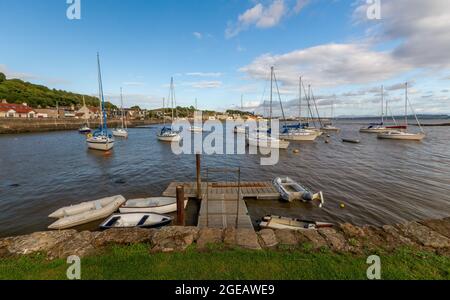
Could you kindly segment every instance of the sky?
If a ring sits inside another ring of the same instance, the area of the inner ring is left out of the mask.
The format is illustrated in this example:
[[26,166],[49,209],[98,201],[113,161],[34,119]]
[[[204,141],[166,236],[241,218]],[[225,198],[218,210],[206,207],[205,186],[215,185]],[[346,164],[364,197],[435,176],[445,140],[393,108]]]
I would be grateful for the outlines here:
[[[381,86],[384,85],[384,95],[392,114],[402,114],[404,105],[404,83],[409,82],[409,100],[417,113],[450,114],[450,1],[443,0],[180,0],[44,0],[0,0],[0,70],[10,78],[18,78],[54,88],[93,95],[97,94],[96,52],[100,52],[105,97],[118,105],[120,88],[123,87],[125,106],[139,105],[143,108],[161,108],[163,97],[168,97],[170,78],[174,78],[177,105],[193,106],[197,97],[199,109],[223,110],[241,107],[241,95],[245,110],[261,113],[268,110],[265,106],[270,94],[270,67],[274,65],[280,96],[275,91],[273,99],[280,99],[288,116],[298,115],[299,76],[306,86],[311,85],[321,114],[330,117],[333,105],[335,116],[379,116],[381,109]],[[72,1],[80,1],[81,19],[68,20],[67,11]],[[274,111],[280,105],[276,101]]]

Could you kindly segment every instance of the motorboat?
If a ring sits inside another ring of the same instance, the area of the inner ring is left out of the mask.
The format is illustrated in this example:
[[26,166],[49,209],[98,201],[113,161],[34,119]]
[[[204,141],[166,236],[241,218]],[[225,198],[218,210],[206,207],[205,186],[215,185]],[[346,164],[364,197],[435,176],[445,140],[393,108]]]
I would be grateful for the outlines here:
[[291,202],[298,200],[305,202],[320,201],[319,207],[322,207],[324,203],[323,193],[321,192],[314,194],[307,189],[288,177],[280,178],[282,177],[278,177],[273,180],[273,184],[277,190],[280,194],[282,199],[286,201]]

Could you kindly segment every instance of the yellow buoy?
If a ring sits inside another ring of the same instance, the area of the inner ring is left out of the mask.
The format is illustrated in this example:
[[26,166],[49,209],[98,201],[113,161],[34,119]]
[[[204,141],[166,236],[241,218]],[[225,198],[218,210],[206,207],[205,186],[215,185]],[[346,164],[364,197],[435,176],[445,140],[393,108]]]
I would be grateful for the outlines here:
[[294,149],[296,150],[293,150],[293,153],[299,154],[297,153],[301,152],[297,149]]
[[345,208],[345,204],[341,203],[340,206],[340,208]]

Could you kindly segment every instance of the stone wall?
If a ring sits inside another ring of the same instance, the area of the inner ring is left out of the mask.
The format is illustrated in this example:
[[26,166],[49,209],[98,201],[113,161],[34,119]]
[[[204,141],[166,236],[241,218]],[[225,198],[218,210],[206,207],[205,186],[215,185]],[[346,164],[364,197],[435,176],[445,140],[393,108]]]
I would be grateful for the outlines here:
[[[76,130],[84,124],[86,120],[76,119],[14,119],[0,118],[0,134],[14,134],[21,133],[44,132],[53,131]],[[128,120],[128,127],[133,127],[154,124],[160,123],[160,120]],[[111,128],[117,127],[121,124],[121,120],[109,120],[107,125]],[[91,128],[97,128],[99,125],[99,121],[90,121]]]
[[101,232],[78,232],[74,230],[39,232],[28,235],[0,239],[0,257],[6,257],[44,253],[51,259],[60,258],[65,258],[71,255],[85,256],[94,254],[111,245],[127,245],[141,243],[147,244],[149,248],[149,253],[183,251],[193,244],[200,250],[214,245],[222,247],[238,247],[255,250],[272,249],[298,249],[319,250],[326,248],[336,252],[347,252],[355,254],[361,254],[371,251],[383,251],[390,252],[400,247],[405,246],[428,251],[432,251],[442,255],[450,255],[450,218],[439,220],[432,220],[379,227],[369,226],[360,227],[349,224],[342,224],[334,228],[328,228],[317,230],[298,231],[265,229],[256,233],[250,229],[199,229],[195,227],[182,227],[172,226],[159,229],[113,229]]

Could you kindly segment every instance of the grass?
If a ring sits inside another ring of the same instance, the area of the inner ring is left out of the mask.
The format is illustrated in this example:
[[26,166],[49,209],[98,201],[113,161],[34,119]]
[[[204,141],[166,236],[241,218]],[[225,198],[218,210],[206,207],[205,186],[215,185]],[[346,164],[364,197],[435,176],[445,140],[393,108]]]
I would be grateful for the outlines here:
[[[213,249],[206,251],[198,251],[194,249],[190,249],[183,253],[159,254],[149,254],[148,245],[134,245],[132,246],[116,246],[110,248],[102,254],[81,259],[82,279],[121,279],[180,280],[199,279],[233,280],[322,279],[367,279],[366,275],[367,265],[365,256],[357,256],[349,254],[336,254],[326,250],[315,252],[305,248],[301,250],[255,251],[236,249]],[[446,280],[450,279],[450,257],[442,256],[427,252],[419,252],[407,249],[400,249],[393,253],[381,255],[382,273],[382,279],[433,279]],[[66,279],[66,271],[69,265],[63,260],[46,261],[44,254],[27,257],[0,259],[0,279],[36,279],[41,280]]]

